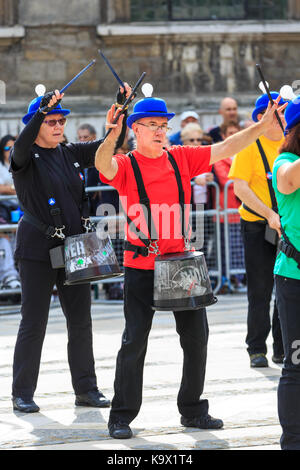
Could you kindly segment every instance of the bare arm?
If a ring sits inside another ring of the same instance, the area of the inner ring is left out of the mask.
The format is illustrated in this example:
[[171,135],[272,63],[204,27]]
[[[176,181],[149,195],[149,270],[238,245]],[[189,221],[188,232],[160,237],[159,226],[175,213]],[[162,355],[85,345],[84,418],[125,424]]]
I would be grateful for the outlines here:
[[116,176],[118,169],[118,165],[116,161],[113,157],[116,144],[118,138],[120,134],[122,128],[122,124],[124,116],[122,115],[119,119],[116,124],[111,124],[119,111],[115,109],[115,104],[110,109],[107,114],[106,121],[106,129],[111,128],[112,129],[110,133],[103,143],[98,147],[95,158],[95,166],[99,172],[103,174],[108,180],[112,180]]
[[300,159],[299,159],[293,163],[285,163],[278,169],[277,174],[277,187],[279,191],[283,194],[287,195],[292,193],[300,188]]
[[213,164],[224,158],[233,156],[251,144],[267,131],[266,130],[273,127],[276,123],[275,110],[277,110],[279,114],[287,106],[287,102],[282,107],[278,107],[278,103],[282,97],[279,96],[272,107],[269,105],[267,111],[259,122],[229,137],[224,141],[211,146],[211,155],[210,164]]
[[3,195],[15,195],[16,193],[16,192],[13,186],[8,184],[0,184],[0,194]]
[[281,235],[280,228],[280,220],[279,215],[261,201],[252,190],[249,186],[247,181],[243,180],[239,178],[234,178],[234,192],[239,199],[243,202],[251,209],[256,212],[268,221],[269,226],[277,231],[279,236]]

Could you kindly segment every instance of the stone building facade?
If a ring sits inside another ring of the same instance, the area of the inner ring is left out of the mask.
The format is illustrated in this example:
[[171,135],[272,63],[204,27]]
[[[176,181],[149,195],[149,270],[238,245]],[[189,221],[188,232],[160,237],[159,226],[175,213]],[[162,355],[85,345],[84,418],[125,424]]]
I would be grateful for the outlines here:
[[[20,130],[20,117],[25,113],[27,103],[34,97],[34,88],[37,83],[44,83],[47,89],[61,88],[94,57],[98,62],[68,90],[63,104],[72,110],[67,130],[67,137],[74,140],[76,127],[85,120],[95,124],[100,135],[103,130],[105,112],[109,104],[114,99],[117,83],[98,53],[98,48],[104,51],[124,81],[134,84],[144,70],[147,74],[146,80],[154,85],[154,94],[166,99],[171,110],[177,112],[187,109],[196,109],[201,115],[203,128],[212,125],[218,120],[217,112],[220,99],[227,95],[237,97],[242,114],[247,115],[259,91],[257,87],[258,79],[255,68],[255,63],[260,63],[272,89],[278,89],[285,83],[291,84],[300,77],[300,68],[297,60],[300,42],[300,0],[287,0],[287,13],[284,20],[258,21],[179,21],[131,22],[131,0],[50,0],[0,0],[0,136],[8,131],[16,133]],[[6,91],[6,104],[1,101],[3,83]]]

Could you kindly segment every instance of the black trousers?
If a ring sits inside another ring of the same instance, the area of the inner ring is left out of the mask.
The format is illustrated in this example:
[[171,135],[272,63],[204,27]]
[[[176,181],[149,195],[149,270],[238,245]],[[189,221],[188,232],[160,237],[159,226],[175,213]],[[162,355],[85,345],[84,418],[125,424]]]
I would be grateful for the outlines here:
[[282,329],[285,358],[278,389],[278,410],[280,423],[282,427],[281,446],[283,450],[300,450],[300,351],[300,280],[275,275],[276,297]]
[[97,390],[97,384],[95,372],[92,342],[91,299],[90,284],[71,286],[64,286],[65,276],[64,269],[52,269],[50,263],[21,259],[19,263],[19,267],[22,289],[22,302],[21,313],[22,317],[19,328],[14,355],[12,396],[28,399],[33,397],[37,383],[42,349],[48,318],[51,297],[54,285],[56,284],[63,312],[66,318],[68,334],[68,357],[73,387],[76,394],[80,394],[92,390]]
[[[244,245],[245,259],[245,265],[247,280],[248,312],[247,325],[248,329],[246,339],[248,354],[263,353],[267,352],[266,341],[271,329],[270,314],[270,305],[274,282],[273,270],[276,257],[277,247],[268,242],[264,239],[265,225],[258,222],[247,222],[241,219],[241,228]],[[272,322],[273,347],[274,355],[278,356],[283,354],[283,348],[280,324],[276,302],[275,300]]]
[[[143,373],[144,361],[147,348],[148,336],[151,328],[154,311],[151,307],[153,300],[153,284],[154,272],[150,270],[143,270],[125,267],[124,299],[125,329],[123,333],[121,349],[118,353],[114,386],[114,395],[109,422],[113,423],[119,421],[130,423],[138,414],[142,401]],[[180,338],[180,343],[184,353],[182,379],[177,399],[178,408],[181,415],[186,417],[205,416],[208,412],[208,401],[199,399],[203,391],[206,365],[208,333],[208,327],[205,308],[200,310],[174,312],[176,323],[176,329]]]

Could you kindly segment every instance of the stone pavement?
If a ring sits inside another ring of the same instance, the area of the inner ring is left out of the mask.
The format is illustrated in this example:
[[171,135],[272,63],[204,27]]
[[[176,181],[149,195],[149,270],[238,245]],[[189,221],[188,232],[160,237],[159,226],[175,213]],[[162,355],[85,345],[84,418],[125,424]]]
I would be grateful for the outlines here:
[[[28,415],[12,411],[10,396],[13,352],[20,314],[0,316],[0,374],[1,384],[0,407],[0,449],[121,450],[144,450],[247,449],[279,449],[280,428],[277,415],[277,400],[276,391],[281,368],[271,362],[271,340],[268,341],[269,351],[268,355],[270,368],[251,370],[245,344],[247,303],[245,295],[219,295],[218,303],[207,309],[210,332],[206,381],[203,397],[209,399],[211,416],[224,419],[224,429],[216,431],[207,431],[181,427],[176,403],[176,397],[181,377],[182,355],[172,313],[156,312],[150,337],[145,366],[143,404],[139,415],[132,423],[134,438],[127,440],[114,440],[109,437],[107,427],[109,409],[75,407],[67,360],[66,349],[67,338],[64,318],[59,308],[51,310],[46,338],[44,344],[40,374],[35,399],[40,408],[41,412]],[[107,397],[112,398],[116,355],[119,348],[123,328],[122,305],[93,305],[94,350],[99,387]]]

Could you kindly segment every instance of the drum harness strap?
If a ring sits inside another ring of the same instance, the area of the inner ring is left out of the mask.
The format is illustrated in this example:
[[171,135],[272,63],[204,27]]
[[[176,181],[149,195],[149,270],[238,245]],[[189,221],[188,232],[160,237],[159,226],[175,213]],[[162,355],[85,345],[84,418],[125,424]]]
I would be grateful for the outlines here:
[[[133,259],[137,258],[139,255],[146,257],[152,254],[160,254],[159,248],[157,243],[158,241],[158,237],[151,213],[150,201],[146,192],[140,169],[136,159],[132,153],[128,153],[130,159],[137,185],[139,197],[139,202],[142,206],[147,223],[150,240],[146,235],[142,233],[140,229],[134,225],[134,223],[123,209],[127,219],[128,226],[134,226],[139,238],[145,246],[137,246],[126,240],[124,247],[125,251],[132,251],[135,253]],[[180,173],[176,161],[170,152],[167,150],[169,160],[174,170],[179,194],[179,202],[181,209],[181,214],[182,232],[186,245],[188,244],[188,240],[185,234],[185,220],[184,193]],[[151,237],[152,233],[155,237]],[[153,232],[151,231],[153,226]]]
[[[290,241],[283,228],[281,223],[281,231],[283,238],[279,240],[278,249],[284,253],[288,258],[293,258],[296,262],[299,269],[300,269],[300,253]],[[268,161],[261,143],[258,138],[256,142],[260,152],[265,168],[266,174],[271,174],[271,170]],[[271,179],[267,178],[268,185],[271,199],[272,203],[272,209],[278,214],[278,208],[275,193],[272,184]],[[243,207],[248,211],[257,216],[262,217],[262,216],[258,214],[243,203]],[[258,221],[263,223],[265,221]]]
[[[53,238],[65,239],[65,235],[63,231],[65,228],[62,221],[62,215],[55,196],[55,191],[46,166],[44,162],[40,157],[36,157],[34,160],[36,164],[41,180],[44,184],[49,207],[49,211],[54,223],[53,225],[47,225],[31,214],[27,209],[22,207],[24,213],[23,220],[33,225],[38,229],[45,234],[48,239]],[[86,232],[90,231],[94,229],[89,217],[89,203],[87,194],[85,192],[84,180],[82,183],[82,199],[79,207],[81,215],[82,225]],[[66,183],[69,190],[73,198],[77,205],[74,189],[71,184]],[[66,177],[59,168],[58,172],[65,181]],[[79,166],[82,174],[84,174],[78,163],[74,159],[74,167]],[[59,147],[60,152],[62,153],[61,147]]]

